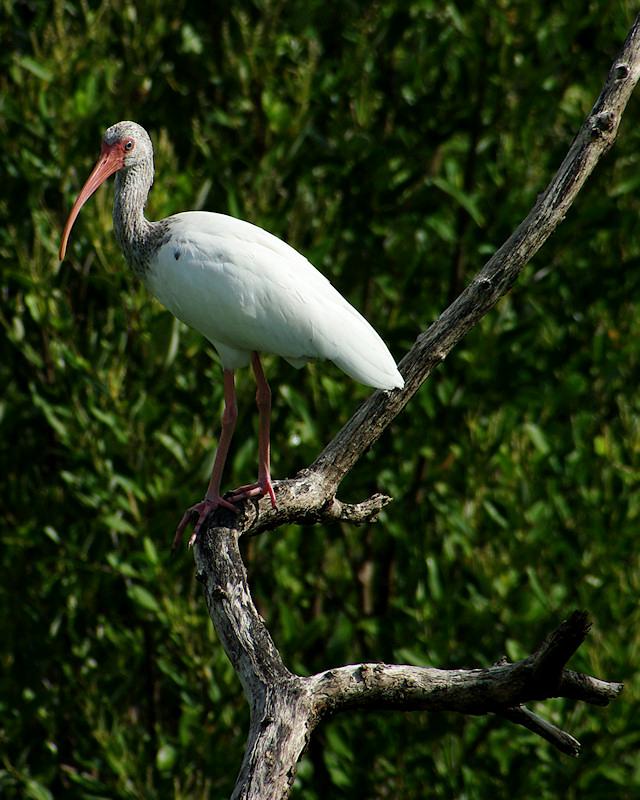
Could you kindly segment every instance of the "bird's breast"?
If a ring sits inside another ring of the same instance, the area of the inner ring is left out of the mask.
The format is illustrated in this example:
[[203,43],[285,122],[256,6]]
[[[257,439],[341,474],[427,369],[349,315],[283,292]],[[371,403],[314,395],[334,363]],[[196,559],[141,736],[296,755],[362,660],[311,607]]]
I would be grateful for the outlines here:
[[268,270],[262,269],[250,247],[213,239],[206,248],[185,238],[173,237],[159,251],[144,280],[154,296],[179,319],[202,334],[212,342],[247,351],[258,350],[296,357],[314,357],[312,336],[303,332],[300,323],[304,318],[299,309],[300,300],[295,294],[295,289],[274,281]]

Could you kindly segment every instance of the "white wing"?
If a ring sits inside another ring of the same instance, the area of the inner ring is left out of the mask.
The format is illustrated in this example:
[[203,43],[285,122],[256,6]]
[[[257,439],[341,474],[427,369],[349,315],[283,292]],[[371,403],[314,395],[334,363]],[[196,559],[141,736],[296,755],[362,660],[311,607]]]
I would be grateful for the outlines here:
[[313,358],[329,359],[357,381],[379,388],[388,389],[403,386],[403,380],[388,349],[372,327],[301,254],[276,237],[254,225],[225,215],[206,212],[186,212],[170,217],[170,239],[159,248],[146,278],[147,287],[175,316],[207,337],[219,352],[224,366],[231,369],[248,363],[250,351],[276,353],[298,366]]

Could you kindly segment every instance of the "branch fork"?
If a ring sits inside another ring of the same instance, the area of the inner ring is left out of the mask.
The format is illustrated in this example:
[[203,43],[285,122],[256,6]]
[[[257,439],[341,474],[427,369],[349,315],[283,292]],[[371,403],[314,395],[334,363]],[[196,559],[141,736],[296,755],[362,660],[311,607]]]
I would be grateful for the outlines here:
[[198,577],[203,585],[209,612],[228,655],[240,679],[252,712],[247,746],[232,800],[274,800],[287,797],[295,777],[296,767],[317,724],[340,712],[354,709],[451,711],[473,715],[496,714],[541,736],[562,752],[577,757],[581,747],[576,739],[523,706],[526,702],[562,697],[605,706],[622,692],[623,685],[568,670],[565,665],[585,639],[591,626],[585,612],[575,612],[559,625],[529,657],[512,664],[502,660],[484,669],[443,669],[373,662],[333,668],[305,678],[289,672],[252,600],[238,545],[238,530],[211,526],[196,540],[195,553]]

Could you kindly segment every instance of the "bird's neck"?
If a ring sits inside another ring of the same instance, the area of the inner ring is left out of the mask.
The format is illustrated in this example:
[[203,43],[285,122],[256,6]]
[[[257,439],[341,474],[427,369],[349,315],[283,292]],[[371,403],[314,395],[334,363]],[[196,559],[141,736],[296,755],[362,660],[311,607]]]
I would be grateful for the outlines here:
[[149,192],[153,182],[153,161],[149,159],[116,174],[113,214],[114,230],[117,240],[128,262],[135,272],[142,278],[147,271],[154,249],[153,244],[155,223],[150,222],[145,218],[144,211]]

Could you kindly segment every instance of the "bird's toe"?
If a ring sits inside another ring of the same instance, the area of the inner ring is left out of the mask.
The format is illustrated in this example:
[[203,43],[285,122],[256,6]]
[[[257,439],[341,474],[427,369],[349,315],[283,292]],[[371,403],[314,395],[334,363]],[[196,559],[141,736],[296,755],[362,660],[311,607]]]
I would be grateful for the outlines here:
[[270,498],[272,508],[277,508],[274,489],[270,479],[264,479],[253,483],[244,485],[239,487],[232,492],[229,499],[233,502],[240,502],[249,499],[262,497],[266,495]]
[[229,501],[219,496],[214,497],[207,497],[200,502],[193,505],[185,511],[180,522],[177,527],[176,532],[172,546],[172,551],[176,549],[182,538],[185,530],[190,524],[194,525],[193,532],[188,543],[189,548],[193,546],[197,538],[202,526],[209,514],[217,508],[222,507],[238,514],[238,509]]

